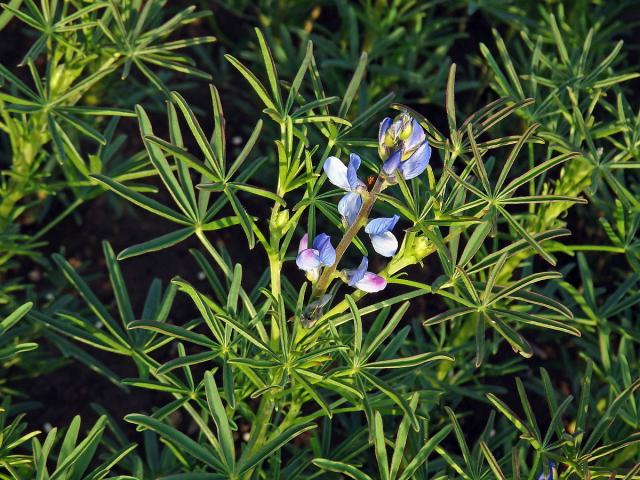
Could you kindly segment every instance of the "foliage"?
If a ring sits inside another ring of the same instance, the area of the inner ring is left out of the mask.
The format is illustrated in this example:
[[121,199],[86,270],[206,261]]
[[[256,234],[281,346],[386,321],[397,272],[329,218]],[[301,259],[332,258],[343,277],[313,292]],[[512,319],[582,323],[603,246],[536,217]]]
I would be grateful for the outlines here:
[[[109,398],[102,398],[95,424],[83,435],[79,416],[44,435],[27,427],[28,406],[11,402],[24,394],[7,383],[0,415],[0,478],[228,479],[543,479],[640,478],[638,321],[640,249],[637,175],[639,114],[634,114],[636,67],[619,36],[631,31],[631,22],[618,17],[624,6],[561,3],[554,7],[492,2],[469,5],[409,2],[221,2],[212,18],[189,8],[172,12],[167,1],[75,2],[15,0],[4,6],[0,29],[22,22],[37,33],[21,62],[32,82],[1,64],[0,108],[10,161],[0,203],[2,270],[7,317],[0,325],[0,347],[6,379],[18,368],[37,373],[28,352],[40,344],[52,365],[60,355],[102,377],[130,398],[154,396],[148,407],[113,415]],[[79,265],[64,248],[53,254],[47,293],[17,278],[19,266],[47,260],[39,253],[53,228],[107,191],[116,207],[162,229],[137,228],[139,241],[105,240],[89,265]],[[127,277],[138,262],[162,262],[179,257],[186,274],[150,279],[142,302],[138,282]],[[150,66],[215,81],[194,101],[183,87]],[[215,32],[222,44],[204,50],[213,37],[174,38],[182,25]],[[482,20],[493,39],[482,42],[459,26]],[[145,93],[121,93],[114,73],[143,84]],[[50,208],[62,212],[35,227],[25,220]],[[222,21],[225,17],[237,20],[236,42]],[[136,121],[140,137],[125,134],[124,124]],[[147,84],[165,103],[162,109],[149,97]],[[455,49],[468,47],[469,34],[474,51],[466,58]],[[176,51],[192,46],[198,62]]]

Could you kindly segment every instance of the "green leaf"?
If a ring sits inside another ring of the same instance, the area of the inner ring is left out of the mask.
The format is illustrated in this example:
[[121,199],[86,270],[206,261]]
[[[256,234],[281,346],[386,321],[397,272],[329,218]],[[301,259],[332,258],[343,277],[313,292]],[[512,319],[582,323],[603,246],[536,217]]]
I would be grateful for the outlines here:
[[130,329],[135,329],[139,328],[158,332],[173,338],[188,341],[195,344],[211,348],[216,351],[220,350],[217,344],[206,336],[186,329],[182,327],[161,322],[140,320],[131,323],[129,326]]
[[378,464],[378,469],[380,473],[380,480],[389,480],[389,467],[386,448],[382,416],[377,410],[374,414],[373,431],[374,438],[375,454]]
[[427,352],[408,357],[384,360],[369,363],[363,368],[370,369],[384,369],[407,368],[411,368],[435,361],[441,360],[454,361],[454,357],[446,353],[434,352]]
[[229,425],[229,421],[225,410],[222,404],[214,378],[211,371],[206,371],[204,377],[204,382],[208,406],[210,412],[218,430],[218,436],[226,464],[231,472],[235,471],[235,447],[232,433]]
[[498,480],[507,480],[504,474],[500,468],[498,461],[495,458],[489,448],[484,441],[480,441],[480,445],[482,452],[486,459],[493,473]]
[[183,367],[210,361],[220,356],[221,352],[219,351],[206,351],[203,352],[176,358],[165,363],[156,370],[158,375],[163,375],[177,368],[181,368]]
[[368,56],[366,51],[362,51],[361,55],[352,78],[349,83],[341,104],[338,115],[340,117],[345,117],[349,110],[351,104],[364,77],[368,61]]
[[295,425],[288,428],[266,442],[263,447],[256,452],[250,455],[243,455],[238,464],[237,472],[241,475],[246,472],[252,469],[263,461],[290,441],[305,432],[317,428],[315,424],[304,423],[304,424]]
[[122,184],[102,175],[90,175],[91,178],[102,184],[127,200],[157,215],[183,225],[191,225],[193,221],[181,213],[175,211],[156,201],[138,193]]
[[27,302],[17,308],[10,314],[0,322],[0,336],[9,330],[13,326],[30,311],[33,306],[33,302]]
[[486,396],[490,403],[494,405],[502,414],[506,416],[509,421],[519,430],[523,433],[528,440],[533,441],[534,448],[538,448],[539,444],[535,439],[536,437],[526,424],[503,402],[494,395],[489,392]]
[[313,464],[322,469],[346,475],[355,480],[374,480],[369,476],[362,472],[355,467],[351,465],[343,463],[344,462],[335,461],[323,458],[316,458],[312,460]]
[[445,93],[445,102],[447,117],[451,138],[455,142],[457,138],[456,131],[456,117],[455,94],[455,84],[456,64],[452,63],[449,70],[448,78]]
[[416,433],[419,429],[419,425],[417,417],[405,398],[385,382],[379,378],[367,372],[362,371],[362,374],[367,381],[386,395],[397,404],[410,419],[413,428]]
[[[224,177],[224,167],[222,163],[222,159],[217,157],[195,115],[186,101],[178,92],[172,92],[171,97],[181,111],[200,149],[204,155],[207,161],[220,180]],[[151,134],[150,130],[148,133]]]
[[471,261],[482,245],[487,236],[491,232],[492,224],[491,214],[488,214],[484,221],[475,228],[468,240],[457,264],[458,266],[462,268]]
[[224,192],[230,203],[234,212],[239,219],[241,227],[245,234],[248,243],[249,249],[253,249],[255,245],[255,235],[253,229],[254,222],[245,209],[233,191],[226,188]]
[[175,231],[145,242],[127,248],[118,254],[118,261],[152,252],[162,250],[174,246],[190,237],[195,231],[195,227],[186,227],[186,228]]
[[257,35],[260,48],[267,73],[268,78],[276,105],[281,108],[282,102],[276,66],[272,55],[264,36],[259,28],[255,28],[256,35]]
[[401,475],[398,480],[408,480],[412,479],[414,474],[417,472],[419,467],[425,462],[429,455],[448,435],[452,429],[451,425],[447,425],[435,434],[431,436],[423,446],[419,449],[418,453],[414,456]]
[[225,58],[241,73],[250,84],[263,102],[267,108],[269,108],[277,112],[278,110],[276,105],[270,97],[265,87],[253,73],[244,65],[234,57],[228,54],[225,54]]
[[523,337],[504,322],[495,314],[488,310],[484,313],[487,315],[487,321],[507,340],[514,350],[525,358],[529,358],[533,355],[533,351],[530,345]]
[[196,442],[174,428],[152,417],[139,414],[130,414],[125,417],[125,421],[154,431],[173,444],[180,450],[203,462],[218,471],[228,471],[218,457],[208,448]]

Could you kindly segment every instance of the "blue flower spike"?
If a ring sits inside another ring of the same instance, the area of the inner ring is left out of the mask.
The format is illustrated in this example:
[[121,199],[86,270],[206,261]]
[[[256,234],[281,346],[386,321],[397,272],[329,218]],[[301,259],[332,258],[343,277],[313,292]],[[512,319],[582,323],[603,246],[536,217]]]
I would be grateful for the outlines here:
[[432,150],[427,140],[424,130],[416,120],[406,113],[402,113],[394,122],[388,117],[381,122],[379,130],[379,142],[378,147],[380,158],[384,160],[383,171],[390,182],[395,182],[395,172],[399,172],[404,180],[409,180],[418,176],[424,172],[430,161]]
[[399,215],[394,215],[393,217],[372,219],[365,228],[365,232],[369,234],[371,239],[372,245],[375,251],[379,254],[385,257],[393,257],[398,249],[398,241],[394,234],[391,232],[399,220]]
[[308,236],[306,233],[300,241],[298,253],[296,260],[297,267],[306,272],[307,277],[311,282],[315,282],[319,277],[322,266],[332,266],[336,259],[336,253],[329,236],[323,233],[315,237],[312,248],[308,248]]
[[348,166],[344,165],[337,157],[328,157],[325,161],[323,167],[326,174],[330,182],[337,187],[342,189],[347,192],[342,198],[338,205],[338,210],[342,217],[347,227],[353,224],[357,218],[363,203],[362,194],[367,190],[366,186],[357,176],[357,171],[361,163],[360,157],[356,154],[351,153]]
[[368,258],[364,256],[359,266],[355,269],[345,271],[345,280],[347,284],[367,293],[373,293],[381,291],[386,287],[387,283],[386,279],[372,272],[367,271],[368,265]]

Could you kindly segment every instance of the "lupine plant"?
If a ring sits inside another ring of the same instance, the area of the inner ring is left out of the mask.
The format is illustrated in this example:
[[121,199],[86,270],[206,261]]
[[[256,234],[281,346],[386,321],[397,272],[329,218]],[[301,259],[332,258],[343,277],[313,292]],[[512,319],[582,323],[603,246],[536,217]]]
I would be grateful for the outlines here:
[[[46,0],[39,3],[14,1],[2,5],[2,29],[10,19],[22,22],[36,34],[36,40],[23,57],[16,60],[25,75],[17,74],[13,67],[3,61],[0,65],[0,129],[4,134],[2,176],[0,190],[0,303],[13,303],[16,290],[26,288],[17,282],[14,272],[20,268],[19,257],[36,255],[43,246],[43,236],[84,202],[103,192],[87,177],[93,173],[107,173],[124,181],[138,180],[151,175],[139,155],[124,159],[120,150],[124,139],[117,131],[118,118],[134,116],[131,107],[157,89],[168,94],[167,75],[155,73],[152,67],[210,78],[208,74],[194,67],[193,60],[179,52],[184,48],[214,41],[213,36],[167,41],[180,27],[192,23],[208,12],[195,12],[193,6],[168,17],[162,13],[167,1],[95,2],[65,2]],[[137,69],[145,82],[156,87],[137,86],[140,93],[133,95],[130,86]],[[120,93],[117,78],[128,83],[129,94]],[[31,226],[29,233],[23,233],[24,225]],[[149,186],[135,185],[136,189],[146,190]],[[46,221],[38,221],[38,215],[48,217]]]
[[[14,302],[15,288],[4,297],[13,305],[0,327],[3,370],[10,373],[22,356],[53,345],[70,363],[83,365],[129,398],[146,395],[154,399],[147,407],[122,409],[105,397],[92,406],[95,420],[69,419],[69,426],[31,428],[23,392],[2,385],[0,413],[0,478],[162,480],[353,479],[357,480],[640,479],[639,275],[638,126],[630,85],[638,76],[615,37],[618,7],[547,7],[471,5],[389,2],[289,4],[291,18],[308,20],[293,36],[280,5],[221,2],[231,17],[265,26],[237,45],[223,38],[228,54],[199,60],[215,72],[205,98],[191,99],[185,85],[173,84],[148,68],[155,65],[201,77],[206,75],[176,49],[211,42],[208,36],[185,40],[166,39],[180,24],[205,25],[226,36],[216,17],[205,24],[190,8],[160,23],[168,2],[13,2],[6,5],[0,28],[11,15],[38,31],[23,61],[35,82],[32,89],[6,67],[0,71],[10,90],[0,92],[4,115],[43,134],[32,158],[59,160],[56,168],[32,171],[52,173],[61,181],[47,192],[72,192],[75,199],[52,224],[61,222],[86,201],[108,191],[114,204],[145,221],[162,225],[160,232],[124,246],[118,237],[105,239],[91,269],[63,249],[51,256],[54,295],[38,305]],[[481,43],[464,69],[442,59],[458,36],[449,30],[455,19],[482,16],[499,19],[493,45]],[[100,62],[128,79],[135,69],[165,104],[127,97],[105,109],[89,105],[90,92],[109,89]],[[148,278],[142,301],[136,298],[141,286],[129,276],[141,260],[164,266],[163,278]],[[447,32],[440,49],[418,69],[415,63],[429,52],[406,53],[406,44],[427,45],[435,32]],[[126,149],[117,129],[126,121],[136,123],[140,148]],[[75,60],[82,64],[64,87],[54,85],[56,65],[64,73]],[[425,29],[421,24],[443,10],[452,14]],[[173,257],[186,266],[179,277],[164,260]],[[87,154],[83,138],[102,144],[95,155]],[[323,25],[322,15],[335,9],[342,17]],[[85,42],[95,46],[96,57],[80,55]],[[24,339],[34,327],[39,332],[38,344]]]

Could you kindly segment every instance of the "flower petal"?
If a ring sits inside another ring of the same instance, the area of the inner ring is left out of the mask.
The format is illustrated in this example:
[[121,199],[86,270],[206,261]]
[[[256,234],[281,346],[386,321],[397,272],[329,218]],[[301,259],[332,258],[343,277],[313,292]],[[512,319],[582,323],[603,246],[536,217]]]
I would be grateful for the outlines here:
[[390,117],[386,117],[380,122],[379,129],[378,140],[380,144],[384,143],[385,136],[387,132],[391,126],[393,122],[391,118]]
[[349,226],[353,224],[357,218],[362,205],[363,201],[359,193],[354,192],[350,192],[345,195],[339,202],[338,207],[339,212],[346,221]]
[[370,220],[365,228],[365,232],[371,235],[377,235],[386,232],[390,231],[394,228],[400,218],[397,214],[392,217],[383,217],[375,219]]
[[344,190],[350,190],[350,186],[347,174],[347,166],[345,165],[336,157],[331,156],[326,159],[323,166],[324,171],[332,184]]
[[366,272],[361,280],[356,283],[355,286],[358,289],[368,293],[373,293],[378,292],[382,290],[386,287],[387,283],[386,279],[374,273],[370,272]]
[[312,249],[306,249],[299,253],[296,259],[296,263],[299,268],[304,271],[310,271],[319,268],[321,265],[321,261],[318,250]]
[[301,239],[299,245],[298,253],[299,251],[299,253],[303,251],[304,250],[308,249],[308,235],[306,232]]
[[355,269],[347,271],[348,283],[351,286],[353,286],[364,278],[366,271],[368,267],[368,258],[364,256],[359,266]]
[[413,151],[420,147],[426,140],[426,136],[424,130],[418,122],[414,118],[412,121],[412,132],[410,137],[406,141],[404,146],[405,150]]
[[357,175],[357,171],[361,165],[361,161],[360,157],[356,154],[352,153],[350,156],[350,160],[348,166],[347,173],[347,177],[349,185],[349,190],[354,191],[360,186],[364,186],[363,182],[358,179]]
[[402,156],[402,150],[396,150],[383,164],[382,170],[385,174],[389,175],[393,175],[400,165]]
[[322,233],[315,237],[313,242],[313,246],[319,253],[319,257],[322,264],[326,266],[331,266],[335,261],[336,257],[336,253],[334,247],[332,246],[330,237],[326,234]]
[[390,154],[390,149],[386,142],[386,137],[389,130],[392,124],[392,120],[390,117],[386,117],[380,124],[379,128],[378,141],[378,151],[379,155],[382,160],[386,160]]
[[399,168],[404,179],[409,180],[423,173],[428,166],[432,150],[428,143],[426,141],[409,159],[404,162],[402,162]]
[[373,248],[379,254],[385,257],[392,257],[397,252],[398,248],[398,241],[394,234],[389,231],[387,231],[381,234],[372,235],[370,236]]

